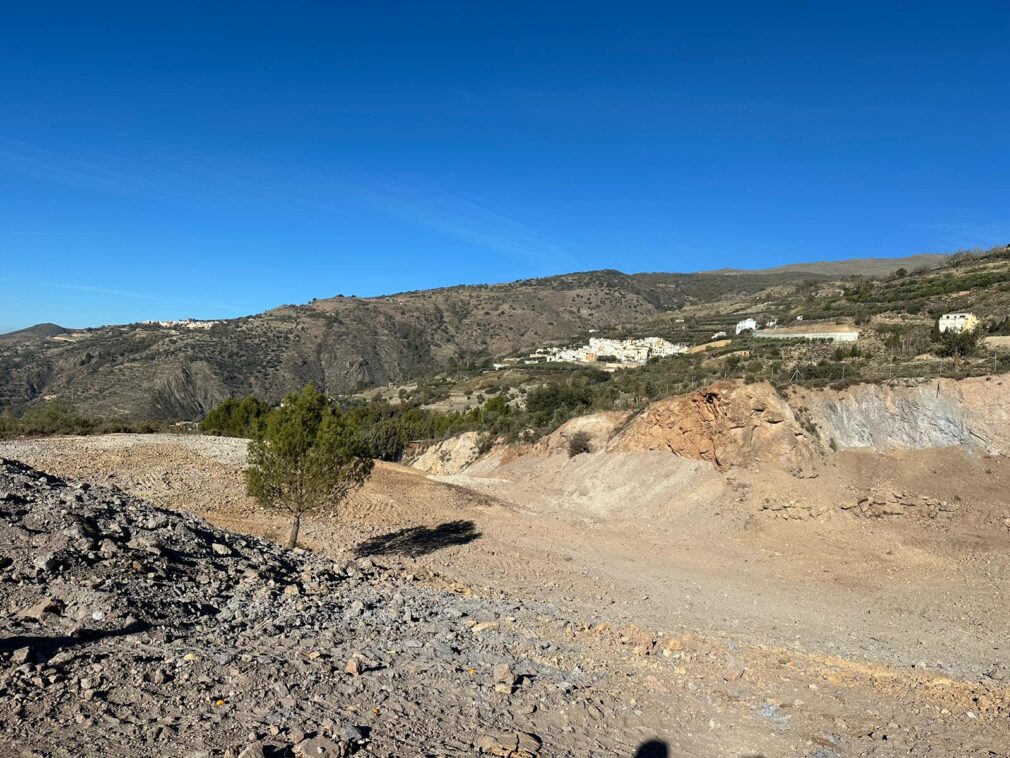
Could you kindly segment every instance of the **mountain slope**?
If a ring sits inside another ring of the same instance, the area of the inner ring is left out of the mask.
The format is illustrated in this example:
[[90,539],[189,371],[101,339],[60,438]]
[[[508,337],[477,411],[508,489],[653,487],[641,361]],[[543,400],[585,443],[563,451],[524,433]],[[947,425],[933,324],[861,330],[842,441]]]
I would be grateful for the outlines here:
[[91,413],[111,417],[196,419],[227,396],[253,394],[274,401],[290,390],[311,381],[331,392],[344,392],[367,385],[404,380],[458,364],[495,357],[586,334],[589,329],[602,329],[649,319],[687,303],[755,292],[796,278],[780,274],[647,274],[630,276],[616,271],[597,271],[495,285],[462,286],[373,298],[334,297],[299,306],[288,305],[254,316],[220,322],[206,330],[141,324],[97,328],[60,335],[59,339],[36,340],[0,345],[0,405],[17,408],[44,396],[56,396]]
[[[588,332],[651,322],[662,330],[670,312],[690,306],[694,312],[717,310],[733,314],[777,300],[811,297],[810,287],[834,281],[827,273],[790,269],[782,271],[624,274],[610,269],[493,285],[461,286],[371,298],[333,297],[298,306],[286,305],[258,315],[209,324],[163,326],[138,324],[61,333],[47,339],[41,326],[31,338],[0,342],[0,408],[17,410],[41,398],[55,396],[89,414],[99,417],[174,420],[197,419],[226,397],[253,394],[270,401],[311,381],[330,393],[349,392],[369,386],[409,380],[442,370],[587,336]],[[842,293],[831,283],[829,292]]]
[[908,271],[932,269],[942,265],[949,261],[952,256],[947,254],[920,254],[897,258],[866,258],[790,264],[751,271],[740,269],[723,269],[716,273],[751,274],[755,273],[774,274],[786,273],[815,275],[841,279],[852,276],[863,276],[874,277],[887,276],[902,268]]

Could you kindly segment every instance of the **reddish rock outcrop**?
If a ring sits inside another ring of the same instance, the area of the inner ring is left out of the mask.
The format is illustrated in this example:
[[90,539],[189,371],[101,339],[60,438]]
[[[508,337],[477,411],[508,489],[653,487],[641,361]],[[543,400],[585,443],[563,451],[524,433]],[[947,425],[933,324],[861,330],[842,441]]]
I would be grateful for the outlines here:
[[748,384],[727,381],[718,382],[698,391],[657,401],[632,420],[610,443],[608,451],[668,451],[679,456],[710,462],[720,467],[743,465],[764,461],[775,461],[789,469],[806,469],[820,454],[819,443],[805,431],[790,408],[768,383]]

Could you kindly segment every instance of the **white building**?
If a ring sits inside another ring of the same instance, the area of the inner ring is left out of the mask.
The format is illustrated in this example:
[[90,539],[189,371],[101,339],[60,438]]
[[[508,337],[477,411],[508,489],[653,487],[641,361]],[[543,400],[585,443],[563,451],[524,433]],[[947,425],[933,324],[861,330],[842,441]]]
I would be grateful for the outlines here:
[[738,335],[745,331],[757,331],[758,325],[755,319],[751,318],[747,318],[742,320],[736,324],[735,331],[736,335]]
[[767,339],[789,339],[828,340],[835,342],[854,342],[858,340],[860,333],[858,329],[845,324],[825,324],[807,327],[797,327],[758,331],[754,333],[754,338]]
[[959,333],[976,330],[980,324],[978,317],[969,312],[943,314],[938,321],[938,328],[941,333],[951,331],[955,333]]

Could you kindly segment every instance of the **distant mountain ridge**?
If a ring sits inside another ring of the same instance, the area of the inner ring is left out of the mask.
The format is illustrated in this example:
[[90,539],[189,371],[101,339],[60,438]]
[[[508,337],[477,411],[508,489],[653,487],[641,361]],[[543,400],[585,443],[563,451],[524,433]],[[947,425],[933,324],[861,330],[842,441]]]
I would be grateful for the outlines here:
[[[591,330],[604,330],[655,320],[682,306],[745,298],[771,288],[794,285],[799,281],[831,281],[834,275],[817,270],[821,264],[802,264],[761,271],[626,274],[612,270],[591,271],[492,285],[470,285],[403,293],[373,298],[332,297],[301,305],[286,305],[252,316],[219,322],[206,329],[139,324],[69,331],[54,324],[43,324],[0,337],[0,408],[19,409],[44,397],[57,397],[95,416],[171,420],[198,419],[224,398],[251,394],[272,401],[310,381],[330,393],[350,392],[369,386],[412,379],[458,365],[531,350],[549,343],[584,337]],[[877,271],[878,260],[831,263],[826,271]],[[927,264],[940,258],[917,256],[889,261],[893,269]]]
[[717,270],[710,273],[735,274],[772,273],[804,273],[835,278],[857,275],[874,277],[890,275],[902,267],[907,271],[936,268],[948,262],[952,256],[948,254],[917,254],[898,258],[865,258],[790,264],[775,267],[752,270],[730,268]]
[[10,332],[4,334],[0,334],[0,344],[12,344],[38,338],[42,338],[55,336],[67,333],[69,330],[63,327],[53,323],[41,323],[22,329]]

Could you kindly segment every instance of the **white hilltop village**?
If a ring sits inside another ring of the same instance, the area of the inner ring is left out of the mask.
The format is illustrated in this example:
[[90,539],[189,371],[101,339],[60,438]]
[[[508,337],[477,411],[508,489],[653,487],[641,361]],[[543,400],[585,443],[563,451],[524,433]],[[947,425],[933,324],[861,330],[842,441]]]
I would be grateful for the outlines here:
[[207,330],[222,322],[214,320],[205,320],[184,319],[180,320],[144,321],[140,323],[146,326],[159,326],[165,328],[179,328],[195,330]]
[[521,361],[525,364],[552,362],[585,363],[602,363],[614,369],[623,365],[642,365],[648,362],[651,358],[668,356],[686,353],[689,349],[686,345],[670,343],[662,338],[652,337],[633,339],[616,339],[592,337],[587,343],[581,346],[560,348],[556,347],[541,348],[521,360],[517,358],[494,364],[494,369],[504,369]]
[[[628,366],[645,365],[650,359],[703,351],[705,346],[690,347],[684,344],[676,344],[659,337],[622,339],[590,337],[587,344],[573,347],[543,347],[523,357],[508,358],[492,365],[495,370],[507,369],[518,364],[531,365],[539,363],[590,363],[599,364],[611,371]],[[803,316],[796,316],[796,326],[780,327],[774,318],[762,323],[749,316],[736,323],[734,331],[737,338],[750,333],[754,338],[838,342],[853,342],[859,339],[860,329],[847,324],[837,323],[803,323]],[[958,330],[970,322],[971,314],[948,314],[945,325],[952,330]],[[709,344],[714,346],[720,338],[727,345],[730,341],[727,331],[718,331],[711,336]]]

